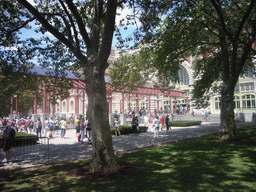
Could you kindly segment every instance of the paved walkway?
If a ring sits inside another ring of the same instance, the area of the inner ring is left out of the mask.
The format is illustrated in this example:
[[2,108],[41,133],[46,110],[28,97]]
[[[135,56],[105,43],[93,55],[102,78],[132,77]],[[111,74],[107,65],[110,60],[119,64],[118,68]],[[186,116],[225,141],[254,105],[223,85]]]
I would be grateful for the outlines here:
[[[119,136],[113,136],[113,145],[115,153],[123,153],[127,152],[141,149],[154,146],[158,146],[170,143],[178,142],[184,140],[192,138],[200,137],[206,135],[220,132],[220,123],[203,122],[201,126],[193,126],[188,128],[174,127],[169,131],[167,132],[164,131],[160,132],[159,138],[153,138],[154,133],[152,129],[149,129],[148,132],[132,135],[134,134]],[[76,134],[74,129],[67,131],[65,139],[60,138],[60,135],[55,135],[54,138],[49,140],[49,162],[46,157],[38,159],[26,160],[17,160],[13,162],[5,163],[6,164],[0,163],[0,169],[11,169],[31,167],[49,163],[52,163],[67,161],[71,161],[81,159],[90,158],[92,155],[92,145],[88,145],[87,138],[84,139],[85,143],[83,146],[77,140]],[[12,151],[14,156],[18,154],[18,150],[14,148],[10,151]],[[244,123],[238,124],[238,128],[245,125],[250,125],[253,123]],[[48,148],[43,148],[39,150],[44,150],[46,156]],[[3,155],[1,153],[0,157],[1,161],[3,159]]]

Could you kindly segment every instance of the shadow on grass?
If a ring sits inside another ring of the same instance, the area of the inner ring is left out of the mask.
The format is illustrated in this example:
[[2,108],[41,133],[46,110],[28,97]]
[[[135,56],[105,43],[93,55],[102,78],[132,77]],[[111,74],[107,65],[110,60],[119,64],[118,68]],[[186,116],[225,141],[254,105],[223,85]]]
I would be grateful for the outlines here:
[[244,139],[236,141],[220,141],[212,139],[216,136],[211,136],[194,139],[170,145],[117,156],[117,160],[122,168],[119,172],[106,175],[98,173],[94,174],[88,172],[89,168],[89,161],[80,161],[46,166],[24,170],[8,171],[1,171],[0,182],[2,191],[22,190],[23,191],[123,191],[256,191],[256,149],[255,144],[256,138],[256,134],[253,128],[246,128],[244,129],[239,129],[239,136]]

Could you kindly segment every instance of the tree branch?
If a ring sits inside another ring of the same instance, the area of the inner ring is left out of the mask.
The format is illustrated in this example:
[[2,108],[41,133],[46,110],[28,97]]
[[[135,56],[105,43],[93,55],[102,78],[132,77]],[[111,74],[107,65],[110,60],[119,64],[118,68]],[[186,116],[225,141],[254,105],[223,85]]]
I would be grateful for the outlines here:
[[117,0],[109,0],[107,3],[107,11],[106,15],[104,28],[104,32],[103,36],[101,49],[99,54],[100,62],[107,62],[109,56],[111,51],[112,41],[114,31],[115,23],[115,18],[117,6]]
[[[61,0],[59,0],[62,6],[70,21],[72,27],[74,31],[75,41],[76,39],[76,47],[79,51],[80,50],[80,46],[79,42],[78,35],[74,22],[65,5],[63,1]],[[72,39],[72,35],[70,33],[70,39]]]
[[87,48],[89,51],[92,47],[92,45],[89,37],[84,24],[83,23],[82,19],[78,12],[77,8],[75,6],[72,1],[68,0],[66,2],[69,8],[73,14],[77,22],[80,32],[80,33],[84,40],[87,46]]
[[1,44],[0,45],[3,45],[4,47],[4,45],[8,40],[12,33],[16,32],[25,27],[26,25],[36,19],[35,18],[34,16],[33,18],[29,19],[26,21],[20,26],[15,29],[8,32],[7,31],[7,36],[4,42]]
[[242,19],[242,20],[239,25],[237,32],[235,36],[235,37],[237,40],[239,36],[244,27],[244,25],[248,18],[251,12],[254,7],[255,3],[255,0],[252,0],[250,5],[247,11]]
[[229,31],[227,30],[226,25],[224,20],[223,15],[219,7],[216,3],[215,0],[210,0],[210,1],[216,10],[218,15],[219,15],[220,21],[223,29],[229,38],[232,40],[233,38]]
[[103,2],[102,0],[95,0],[94,3],[94,8],[93,19],[90,36],[91,38],[92,43],[94,46],[94,50],[97,54],[98,53],[99,43],[100,26],[100,20],[102,19],[101,17]]
[[49,23],[42,15],[39,11],[34,8],[28,1],[24,0],[18,0],[18,2],[26,8],[31,14],[35,16],[35,17],[42,25],[45,28],[58,39],[63,43],[75,53],[75,49],[71,42],[63,35],[56,29],[51,25]]
[[239,76],[243,68],[245,63],[246,63],[247,58],[250,51],[253,50],[252,47],[252,43],[253,43],[252,41],[248,41],[248,42],[245,46],[243,50],[243,53],[240,61],[240,65],[239,63],[236,69],[237,73],[236,72],[236,78],[238,78],[237,76]]

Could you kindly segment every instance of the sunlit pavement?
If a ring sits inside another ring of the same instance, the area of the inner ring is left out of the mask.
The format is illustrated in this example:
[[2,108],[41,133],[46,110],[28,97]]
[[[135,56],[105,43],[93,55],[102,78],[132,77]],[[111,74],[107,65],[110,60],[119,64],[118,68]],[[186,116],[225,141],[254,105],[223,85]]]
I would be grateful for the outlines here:
[[[189,139],[220,132],[220,123],[203,122],[201,126],[194,126],[187,128],[177,127],[173,127],[168,131],[160,131],[158,138],[154,138],[154,129],[150,124],[148,131],[143,133],[118,136],[119,137],[113,136],[112,138],[114,150],[116,154],[129,152],[139,150],[150,147],[157,146],[178,142],[184,140]],[[49,163],[54,163],[59,162],[90,158],[92,155],[92,145],[89,145],[86,137],[84,140],[84,144],[82,145],[79,143],[74,129],[67,130],[67,131],[64,139],[60,137],[60,134],[55,134],[52,139],[49,139],[49,162],[46,158],[29,160],[17,161],[6,163],[0,163],[0,169],[11,169],[31,167]],[[239,127],[247,125],[251,125],[254,123],[239,123],[238,126]],[[13,148],[12,151],[14,156],[17,149]],[[2,152],[0,156],[2,162],[3,157]]]

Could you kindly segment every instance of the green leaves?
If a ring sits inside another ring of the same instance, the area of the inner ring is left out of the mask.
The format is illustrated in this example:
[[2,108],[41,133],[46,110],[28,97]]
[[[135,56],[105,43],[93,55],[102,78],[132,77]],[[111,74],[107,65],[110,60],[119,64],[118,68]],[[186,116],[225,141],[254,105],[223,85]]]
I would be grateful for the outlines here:
[[139,53],[141,54],[136,54],[133,56],[125,55],[121,55],[121,57],[115,61],[114,65],[110,67],[109,68],[111,83],[111,85],[114,89],[115,90],[127,92],[135,90],[139,87],[142,87],[147,81],[152,80],[155,71],[151,64],[151,57],[149,54],[149,52],[144,50]]

